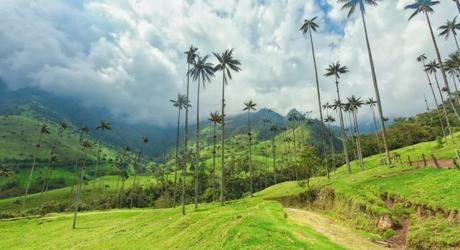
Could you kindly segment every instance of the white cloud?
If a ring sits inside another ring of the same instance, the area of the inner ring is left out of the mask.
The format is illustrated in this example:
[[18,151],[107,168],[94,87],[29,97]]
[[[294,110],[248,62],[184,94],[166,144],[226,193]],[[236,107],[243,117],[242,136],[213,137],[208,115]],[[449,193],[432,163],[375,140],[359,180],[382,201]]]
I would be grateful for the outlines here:
[[[227,91],[228,109],[230,113],[240,112],[243,101],[254,99],[260,107],[266,106],[285,113],[292,107],[317,112],[315,84],[309,44],[303,38],[298,29],[304,18],[318,16],[321,27],[315,38],[323,101],[331,101],[336,97],[333,81],[322,76],[327,65],[339,60],[351,70],[341,81],[343,96],[355,95],[365,97],[374,96],[361,20],[357,14],[347,21],[345,11],[333,0],[318,0],[331,6],[327,13],[312,1],[278,1],[260,0],[244,1],[120,0],[67,1],[61,0],[19,0],[0,2],[0,76],[14,88],[33,85],[59,94],[80,96],[87,105],[108,107],[115,115],[129,119],[161,123],[174,121],[175,112],[168,102],[179,91],[184,93],[186,64],[183,52],[191,44],[199,47],[201,55],[222,51],[228,48],[235,48],[235,56],[242,61],[243,71],[235,76]],[[383,1],[376,7],[368,7],[366,16],[385,113],[390,116],[408,115],[424,110],[423,93],[430,93],[415,57],[425,51],[429,57],[435,57],[426,23],[422,16],[406,21],[409,14],[402,7],[411,0],[401,0],[396,3]],[[202,94],[202,115],[219,108],[220,99],[221,77],[220,72]],[[458,14],[452,2],[446,1],[438,6],[431,19],[435,27]],[[453,42],[438,38],[444,56],[455,49]],[[195,99],[196,84],[191,84],[192,103]],[[343,34],[336,31],[338,27],[343,29]],[[325,27],[325,21],[334,26]]]

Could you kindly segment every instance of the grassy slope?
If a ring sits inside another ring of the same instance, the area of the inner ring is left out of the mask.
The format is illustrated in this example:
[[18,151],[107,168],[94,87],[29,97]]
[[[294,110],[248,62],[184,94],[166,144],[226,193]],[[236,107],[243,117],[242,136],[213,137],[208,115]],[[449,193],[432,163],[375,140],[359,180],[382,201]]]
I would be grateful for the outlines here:
[[[63,202],[68,201],[70,204],[74,199],[74,195],[70,192],[74,189],[71,186],[63,188],[48,191],[45,201],[49,200]],[[21,197],[13,197],[15,198],[0,199],[0,211],[16,211],[20,210],[21,206]],[[111,192],[115,192],[117,185],[117,176],[105,176],[97,179],[96,184],[99,188],[102,184],[105,186],[104,191]],[[83,185],[82,194],[82,198],[81,196],[83,202],[90,200],[97,196],[101,197],[100,196],[101,189],[93,190],[93,182],[94,181],[90,180]],[[27,208],[37,208],[40,203],[40,193],[36,193],[28,196]],[[155,180],[153,178],[146,176],[138,176],[136,182],[140,184],[146,184]],[[133,182],[133,178],[129,178],[125,183],[125,188],[131,187]],[[119,184],[121,188],[121,181]]]
[[[0,232],[4,238],[0,244],[1,248],[16,248],[20,247],[47,248],[54,247],[129,248],[135,246],[139,248],[156,248],[165,249],[174,247],[181,248],[220,248],[235,249],[244,248],[277,249],[296,248],[332,249],[338,247],[322,236],[308,228],[287,224],[280,204],[266,199],[297,195],[307,190],[294,182],[286,182],[269,188],[257,194],[255,198],[236,201],[222,208],[215,204],[201,205],[200,210],[191,212],[185,217],[181,216],[178,209],[151,210],[147,209],[119,210],[82,213],[79,222],[81,229],[70,231],[71,219],[70,214],[59,214],[39,219],[24,219],[0,222]],[[422,204],[446,210],[460,209],[460,171],[450,169],[423,168],[417,169],[404,164],[391,168],[379,165],[382,156],[373,156],[365,159],[366,170],[361,170],[353,162],[353,174],[349,175],[344,167],[336,171],[330,180],[324,177],[314,178],[311,183],[315,186],[329,185],[334,188],[337,194],[341,194],[351,198],[356,202],[366,204],[368,209],[380,214],[391,213],[384,204],[380,196],[384,192],[399,196],[414,204]],[[431,220],[415,222],[408,234],[417,235],[421,238],[438,237],[442,240],[455,241],[459,225],[449,226],[445,219],[434,218]],[[439,148],[436,142],[427,142],[397,150],[404,160],[409,154],[413,160],[419,158],[422,152],[426,154],[434,153],[439,158],[452,158],[454,154],[455,144]],[[116,185],[113,177],[106,178],[112,178],[110,186]],[[455,136],[460,142],[460,133]],[[62,193],[62,189],[51,192]],[[23,232],[27,230],[28,235],[24,237]],[[134,238],[142,241],[129,241]],[[61,241],[64,236],[67,241]]]
[[193,211],[191,206],[186,207],[189,212],[186,216],[181,216],[179,208],[154,210],[148,209],[118,210],[102,212],[89,212],[80,214],[78,221],[79,230],[71,230],[71,214],[59,214],[37,219],[25,219],[0,222],[0,233],[2,237],[0,248],[5,249],[15,249],[19,248],[30,249],[58,248],[125,249],[221,249],[343,249],[309,228],[287,223],[281,206],[278,202],[255,199],[244,199],[230,203],[222,207],[215,203],[202,205],[198,211]]
[[[53,123],[48,123],[50,130],[50,135],[43,135],[41,144],[42,146],[38,149],[34,146],[37,144],[39,136],[39,130],[43,122],[27,114],[19,115],[0,116],[0,159],[31,160],[34,153],[39,160],[48,160],[50,152],[56,140],[58,140],[57,154],[60,160],[67,161],[74,161],[77,157],[81,157],[78,135],[69,131],[58,137],[58,125]],[[105,147],[101,147],[101,157],[106,156],[113,159],[115,153],[111,150]],[[92,151],[88,156],[90,160],[96,160],[96,146],[95,144]]]

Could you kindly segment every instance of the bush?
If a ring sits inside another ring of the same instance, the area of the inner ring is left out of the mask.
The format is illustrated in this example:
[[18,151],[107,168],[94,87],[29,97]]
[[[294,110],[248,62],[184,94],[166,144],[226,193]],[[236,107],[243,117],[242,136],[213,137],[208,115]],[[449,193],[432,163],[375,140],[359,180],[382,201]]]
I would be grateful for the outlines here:
[[172,198],[169,192],[166,192],[162,194],[161,195],[154,203],[155,208],[168,208],[173,206],[173,203]]

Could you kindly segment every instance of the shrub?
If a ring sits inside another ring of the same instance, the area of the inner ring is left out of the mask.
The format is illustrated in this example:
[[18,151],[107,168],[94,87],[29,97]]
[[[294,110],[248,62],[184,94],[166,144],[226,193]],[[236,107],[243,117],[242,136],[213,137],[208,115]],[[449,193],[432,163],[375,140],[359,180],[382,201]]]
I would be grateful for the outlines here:
[[397,233],[392,229],[388,229],[383,233],[382,237],[386,240],[387,240],[395,235]]

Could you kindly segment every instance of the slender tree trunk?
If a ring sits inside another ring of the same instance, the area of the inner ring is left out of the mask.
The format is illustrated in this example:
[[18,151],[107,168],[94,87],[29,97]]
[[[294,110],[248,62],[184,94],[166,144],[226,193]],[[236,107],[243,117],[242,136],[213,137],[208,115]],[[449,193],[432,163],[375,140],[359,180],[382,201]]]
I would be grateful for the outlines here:
[[457,101],[458,104],[460,104],[460,96],[458,91],[457,82],[454,74],[452,74],[452,79],[454,86],[455,90],[455,94]]
[[176,139],[175,158],[175,163],[174,180],[173,199],[173,205],[174,209],[176,207],[177,193],[177,173],[179,170],[179,147],[180,125],[180,121],[181,109],[179,106],[178,111],[177,125],[176,132]]
[[458,9],[458,10],[460,14],[460,1],[458,0],[454,0]]
[[434,90],[433,87],[431,79],[427,71],[425,70],[426,66],[424,59],[422,62],[424,71],[427,77],[428,83],[433,96],[434,101],[436,106],[436,111],[438,115],[443,136],[445,139],[447,144],[447,138],[444,126],[442,119],[442,116],[439,110],[439,104]]
[[[319,109],[320,121],[321,135],[322,141],[323,153],[326,160],[327,158],[326,143],[323,120],[322,105],[321,98],[319,81],[315,51],[312,35],[311,29],[309,29],[309,33],[311,45],[313,62],[314,63],[315,77],[317,93],[318,105]],[[330,179],[329,171],[329,167],[327,163],[326,164],[326,171],[328,179]]]
[[379,138],[378,127],[376,119],[374,107],[372,106],[371,105],[371,110],[372,112],[374,125],[376,132],[375,131],[376,139],[378,148],[378,152],[380,155],[381,151],[381,147]]
[[96,180],[98,176],[99,169],[100,153],[100,147],[101,143],[99,140],[97,148],[97,154],[96,169],[94,178],[93,183],[93,189],[97,188],[96,187]]
[[274,178],[274,182],[276,186],[277,183],[277,179],[276,162],[276,154],[275,141],[275,137],[273,137],[272,140],[272,150],[273,164]]
[[198,209],[198,172],[201,166],[200,153],[200,123],[199,119],[200,119],[199,113],[200,99],[200,79],[198,79],[197,94],[197,112],[196,116],[197,120],[196,129],[196,161],[194,169],[194,197],[195,209]]
[[288,169],[289,159],[288,153],[290,150],[290,149],[288,146],[287,141],[284,130],[281,134],[282,136],[283,145],[284,149],[284,168],[285,170]]
[[457,35],[453,35],[453,37],[457,47],[457,50],[460,51],[460,48],[459,43],[456,36]]
[[330,123],[328,123],[329,138],[330,142],[331,153],[332,155],[332,160],[334,169],[335,171],[335,169],[337,165],[336,166],[335,153],[335,149],[334,145],[332,131],[331,133]]
[[361,169],[364,169],[364,166],[362,152],[361,143],[359,127],[357,116],[357,111],[352,111],[353,116],[354,118],[355,126],[355,130],[357,138],[356,137],[357,142],[357,146],[359,162]]
[[[448,120],[448,115],[447,110],[444,103],[445,101],[443,96],[442,91],[440,87],[439,82],[437,78],[436,73],[434,73],[435,79],[440,96],[441,100],[441,105],[443,109],[445,118],[449,133],[451,137],[453,145],[454,143],[455,145],[455,139],[453,135],[449,119]],[[447,143],[447,138],[446,141]]]
[[293,154],[294,158],[294,168],[295,178],[296,182],[298,180],[297,165],[297,151],[296,146],[297,148],[296,142],[295,129],[294,125],[291,129],[293,134],[293,150],[294,156]]
[[186,171],[188,159],[188,124],[189,102],[189,83],[190,77],[188,73],[190,70],[190,63],[188,63],[187,66],[187,78],[186,95],[185,116],[185,123],[184,144],[183,162],[182,171],[182,191],[181,196],[182,214],[185,215],[186,213],[185,207],[186,177]]
[[32,179],[34,170],[36,164],[36,160],[38,152],[38,148],[39,148],[42,146],[40,145],[43,134],[44,133],[40,133],[37,145],[33,158],[32,166],[31,167],[28,178],[24,195],[22,206],[22,210],[24,210],[26,208],[26,204],[28,193]]
[[141,146],[141,149],[134,163],[133,168],[134,172],[134,176],[131,193],[130,206],[131,209],[133,207],[134,193],[136,185],[137,173],[137,167],[139,163],[141,157],[143,153],[144,146],[144,142]]
[[390,153],[388,145],[387,135],[385,126],[384,121],[384,117],[381,99],[380,96],[377,80],[374,63],[369,41],[368,36],[367,27],[363,10],[361,8],[361,14],[363,22],[363,26],[364,28],[366,41],[368,52],[371,69],[372,76],[374,89],[377,101],[377,105],[380,117],[380,121],[381,125],[383,141],[387,159],[389,165],[390,163],[391,165],[391,160]]
[[213,129],[213,164],[211,176],[212,195],[212,201],[215,201],[215,179],[216,161],[216,126],[216,122],[214,122]]
[[249,107],[248,112],[248,147],[249,157],[249,161],[250,179],[250,194],[252,198],[253,196],[253,174],[252,157],[251,146],[252,142],[251,125],[251,111]]
[[79,209],[80,202],[81,196],[81,192],[83,179],[84,173],[84,169],[86,165],[86,155],[85,158],[83,161],[81,168],[79,182],[77,188],[76,199],[74,209],[73,223],[72,228],[75,229],[76,229],[77,214]]
[[221,135],[221,179],[220,194],[220,198],[221,206],[223,206],[225,201],[224,190],[225,189],[224,176],[225,170],[224,172],[225,151],[225,147],[224,149],[225,143],[225,81],[226,83],[225,76],[225,69],[223,70],[222,91],[222,98],[221,102],[222,114]]
[[[339,117],[341,129],[342,137],[342,141],[344,157],[346,161],[347,166],[347,170],[351,175],[351,168],[346,141],[347,139],[344,126],[344,120],[341,106],[339,106]],[[336,79],[336,87],[338,99],[339,103],[341,103],[339,88],[339,83],[337,77]]]
[[458,120],[460,120],[460,116],[456,108],[455,108],[451,94],[449,85],[447,77],[443,63],[440,53],[434,34],[429,17],[427,12],[425,12],[426,17],[429,27],[431,35],[436,52],[436,53],[442,76],[444,81],[445,87],[447,87],[447,92],[449,97],[448,100]]

